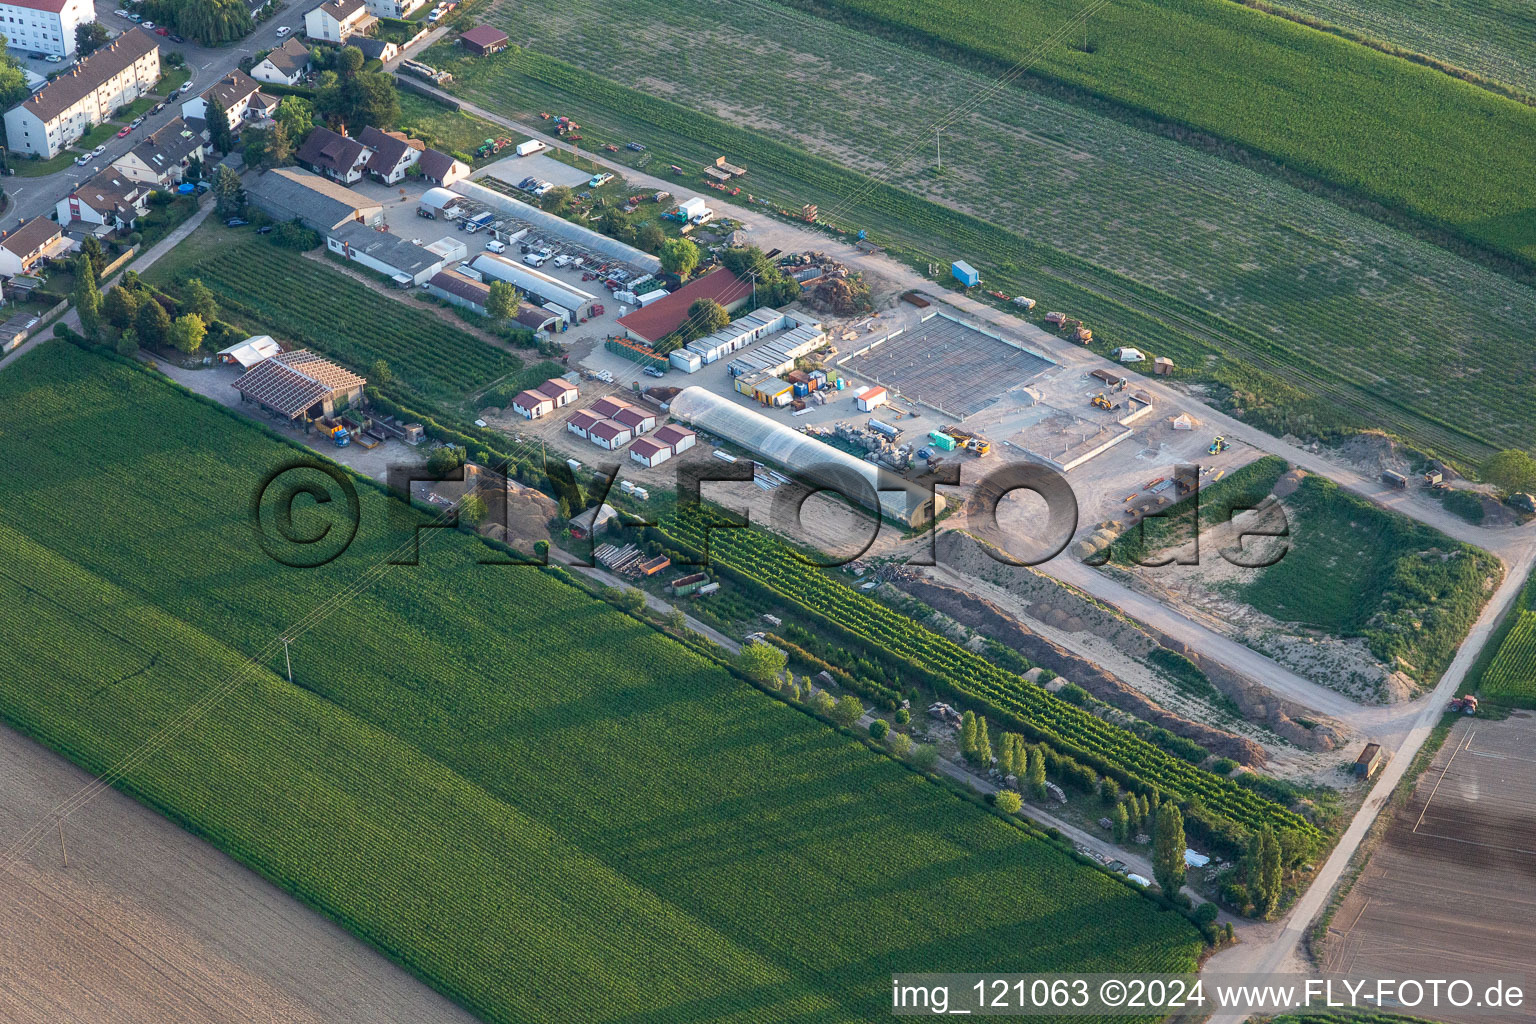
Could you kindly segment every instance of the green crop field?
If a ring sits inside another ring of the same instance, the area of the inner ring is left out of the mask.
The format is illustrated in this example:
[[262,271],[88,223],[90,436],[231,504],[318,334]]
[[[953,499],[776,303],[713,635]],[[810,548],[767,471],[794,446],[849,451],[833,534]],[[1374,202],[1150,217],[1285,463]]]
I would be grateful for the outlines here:
[[1536,10],[1524,0],[1438,0],[1432,4],[1417,0],[1284,0],[1275,5],[1462,68],[1497,82],[1508,84],[1529,94],[1536,94]]
[[[1530,206],[1528,184],[1536,175],[1536,110],[1438,72],[1225,0],[1123,0],[1094,12],[1088,32],[1089,53],[1068,36],[1041,49],[1037,71],[1163,120],[1194,127],[1455,230],[1483,243],[1536,262],[1536,212]],[[1070,24],[1084,7],[1069,0],[957,0],[913,6],[900,0],[818,0],[836,16],[857,15],[877,28],[917,41],[987,58],[1002,71],[1034,53],[1059,27]]]
[[1536,611],[1520,610],[1515,613],[1518,617],[1482,678],[1481,691],[1489,697],[1500,703],[1536,708]]
[[[988,286],[1038,298],[1037,313],[1062,308],[1087,319],[1102,350],[1126,343],[1175,359],[1182,371],[1217,382],[1216,396],[1260,426],[1277,432],[1343,425],[1382,427],[1466,465],[1500,447],[1529,446],[1536,393],[1474,368],[1525,360],[1526,325],[1536,316],[1536,290],[1267,176],[1044,95],[1015,87],[992,97],[943,136],[945,174],[932,174],[932,137],[913,150],[914,125],[935,122],[987,87],[987,76],[798,12],[758,5],[732,9],[730,32],[717,31],[715,9],[636,0],[620,22],[596,10],[531,0],[491,7],[486,15],[526,44],[520,52],[471,62],[441,44],[425,58],[452,69],[463,97],[524,120],[552,110],[580,120],[587,148],[637,139],[650,145],[650,170],[666,177],[669,162],[690,171],[723,153],[748,166],[747,191],[792,209],[812,201],[841,226],[866,229],[920,269],[963,256],[980,268]],[[865,170],[886,174],[889,184],[866,189]],[[625,44],[632,31],[658,43],[643,49]],[[693,47],[708,38],[709,61],[699,61]]]
[[1264,826],[1295,832],[1304,843],[1321,838],[1317,829],[1289,810],[1179,758],[1056,697],[952,641],[914,623],[908,617],[842,583],[796,556],[794,550],[760,530],[735,529],[709,530],[702,515],[685,511],[666,516],[657,527],[669,545],[723,570],[745,585],[761,587],[823,624],[871,648],[900,658],[941,691],[981,705],[996,724],[1017,727],[1031,740],[1040,741],[1139,792],[1156,790],[1185,802],[1198,800],[1212,818],[1200,826],[1204,839],[1237,851],[1250,833]]
[[523,368],[523,360],[439,319],[434,313],[381,297],[375,290],[327,266],[270,243],[248,230],[238,233],[205,225],[177,250],[175,259],[156,264],[145,280],[173,289],[192,276],[202,279],[214,292],[225,313],[267,327],[277,336],[324,353],[366,374],[376,359],[385,359],[399,382],[433,402],[453,403]]
[[[1338,636],[1364,638],[1377,658],[1427,686],[1439,678],[1503,574],[1496,557],[1347,492],[1325,478],[1306,474],[1295,491],[1282,499],[1290,538],[1288,550],[1276,564],[1253,571],[1249,580],[1222,585],[1231,596],[1278,620]],[[1259,506],[1288,467],[1281,458],[1268,455],[1200,491],[1202,528],[1230,519],[1232,510]],[[1112,555],[1119,564],[1188,541],[1190,498],[1167,509],[1160,521],[1148,521],[1144,532],[1130,531],[1115,544]]]
[[[137,368],[52,341],[0,374],[0,429],[10,458],[37,470],[0,479],[0,592],[12,614],[7,643],[0,647],[0,716],[96,772],[116,762],[217,686],[226,698],[122,777],[120,786],[329,915],[491,1022],[858,1021],[886,1014],[892,970],[1194,970],[1199,936],[1183,918],[736,678],[543,570],[478,564],[490,550],[460,533],[424,545],[419,566],[389,566],[347,603],[300,631],[291,626],[380,564],[420,517],[394,522],[383,494],[359,479],[362,523],[351,549],[322,568],[289,570],[262,555],[247,517],[251,494],[267,471],[307,454]],[[293,686],[285,679],[275,636],[293,634]]]

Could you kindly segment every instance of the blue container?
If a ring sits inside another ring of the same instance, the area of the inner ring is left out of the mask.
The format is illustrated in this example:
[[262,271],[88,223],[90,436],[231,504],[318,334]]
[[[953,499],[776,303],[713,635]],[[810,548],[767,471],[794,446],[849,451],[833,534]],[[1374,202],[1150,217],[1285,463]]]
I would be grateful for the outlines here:
[[965,261],[957,260],[952,265],[953,276],[965,286],[970,287],[979,283],[979,273]]

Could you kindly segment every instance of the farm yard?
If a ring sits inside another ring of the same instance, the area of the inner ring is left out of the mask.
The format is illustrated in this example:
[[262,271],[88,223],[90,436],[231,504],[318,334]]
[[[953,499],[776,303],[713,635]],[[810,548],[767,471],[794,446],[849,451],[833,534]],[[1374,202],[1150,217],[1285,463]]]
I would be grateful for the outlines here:
[[[1349,493],[1327,479],[1290,470],[1278,457],[1268,456],[1201,490],[1201,535],[1199,564],[1156,566],[1176,553],[1189,555],[1192,498],[1166,509],[1163,518],[1127,532],[1112,549],[1113,573],[1128,575],[1136,584],[1200,609],[1237,638],[1324,684],[1360,697],[1391,701],[1407,697],[1437,681],[1503,575],[1494,556]],[[1327,671],[1323,661],[1308,661],[1339,641],[1352,641],[1364,648],[1351,671]],[[1251,537],[1239,545],[1251,568],[1235,567],[1216,554],[1216,549],[1232,542],[1237,529],[1286,532],[1280,537]],[[1235,510],[1256,509],[1231,523]]]
[[1536,10],[1522,0],[1441,0],[1433,5],[1410,0],[1286,0],[1277,6],[1440,60],[1531,94],[1536,94],[1536,52],[1530,45],[1536,35]]
[[[18,614],[0,656],[0,716],[95,772],[116,763],[184,709],[217,689],[225,698],[122,778],[121,787],[329,915],[488,1021],[864,1021],[884,1011],[893,969],[997,970],[1026,961],[1035,969],[1193,971],[1201,943],[1193,926],[1138,893],[764,693],[548,571],[480,567],[481,543],[456,532],[424,546],[419,565],[392,567],[331,615],[292,630],[292,686],[273,638],[381,563],[402,539],[387,496],[358,480],[363,515],[355,543],[320,569],[289,570],[262,556],[248,521],[249,493],[272,467],[312,454],[290,447],[237,416],[179,391],[147,371],[51,341],[0,378],[0,423],[13,457],[39,470],[0,483],[2,526],[0,593]],[[90,482],[90,527],[67,513]]]
[[[1528,444],[1536,397],[1479,368],[1528,363],[1523,327],[1536,313],[1536,290],[1265,175],[1035,92],[1006,89],[944,136],[944,174],[933,174],[931,138],[914,151],[910,125],[937,120],[984,88],[988,78],[889,42],[794,12],[743,7],[724,31],[705,12],[637,0],[621,24],[592,10],[539,3],[492,8],[491,16],[532,48],[484,61],[460,61],[444,46],[431,59],[454,66],[456,92],[523,119],[552,108],[578,116],[592,139],[645,139],[661,168],[670,160],[694,168],[724,152],[752,164],[751,193],[794,208],[810,200],[839,225],[864,229],[920,268],[964,255],[982,270],[984,285],[1035,296],[1042,305],[1084,317],[1104,351],[1125,343],[1174,358],[1184,376],[1215,385],[1215,397],[1265,429],[1298,433],[1371,423],[1463,464],[1478,461],[1499,447]],[[624,41],[640,30],[667,43],[638,52]],[[889,186],[872,186],[857,171],[887,173]],[[644,84],[645,94],[599,76]],[[702,114],[667,101],[686,98]]]
[[261,329],[326,354],[366,375],[376,359],[386,360],[400,384],[432,402],[449,404],[523,369],[523,360],[448,324],[426,311],[386,297],[334,269],[272,244],[249,232],[239,233],[205,225],[167,259],[156,264],[145,280],[174,292],[194,276],[213,289],[227,315],[242,320],[249,329]]
[[1496,703],[1515,707],[1536,708],[1536,577],[1532,577],[1526,585],[1509,614],[1500,643],[1482,673],[1478,688],[1480,693]]

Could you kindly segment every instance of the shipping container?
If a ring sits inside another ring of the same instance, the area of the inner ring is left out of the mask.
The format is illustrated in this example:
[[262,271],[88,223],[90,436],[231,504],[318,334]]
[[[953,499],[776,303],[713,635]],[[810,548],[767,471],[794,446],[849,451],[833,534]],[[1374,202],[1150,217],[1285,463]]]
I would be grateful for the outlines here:
[[952,437],[939,431],[931,431],[928,436],[933,441],[934,446],[944,451],[950,451],[954,450],[956,442]]
[[965,286],[970,287],[979,283],[979,274],[973,267],[963,260],[957,260],[952,265],[953,276]]

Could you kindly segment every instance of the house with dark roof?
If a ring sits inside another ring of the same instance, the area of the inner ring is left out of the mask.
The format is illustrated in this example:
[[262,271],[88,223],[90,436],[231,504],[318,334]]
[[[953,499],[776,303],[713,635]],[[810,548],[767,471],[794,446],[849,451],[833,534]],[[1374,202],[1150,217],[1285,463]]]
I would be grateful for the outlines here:
[[361,181],[365,167],[373,152],[358,139],[346,136],[316,124],[294,156],[296,162],[341,183],[349,185]]
[[423,247],[393,234],[354,222],[344,224],[327,234],[327,248],[345,258],[388,276],[403,288],[425,283],[443,268],[444,258]]
[[483,282],[472,279],[454,270],[443,270],[433,276],[427,283],[426,292],[456,305],[461,306],[485,316],[485,304],[489,294],[489,286]]
[[199,95],[183,103],[181,108],[182,116],[187,119],[196,118],[207,120],[210,107],[213,103],[224,110],[230,129],[238,132],[245,122],[271,116],[278,104],[277,98],[260,92],[260,83],[238,69],[230,72]]
[[309,68],[311,59],[310,52],[297,38],[289,37],[279,46],[273,49],[251,69],[250,76],[260,82],[292,86],[302,78]]
[[311,419],[328,416],[361,402],[366,379],[307,350],[301,349],[276,355],[258,362],[236,378],[232,385],[245,401],[253,402],[290,420],[305,417]]
[[71,241],[63,237],[60,225],[45,217],[38,217],[0,237],[0,274],[9,277],[29,273],[45,261],[64,255],[73,247]]
[[150,92],[160,78],[159,48],[154,38],[135,26],[70,69],[5,113],[7,144],[12,152],[29,153],[45,159],[53,157],[78,141],[90,128],[107,120],[115,110]]
[[399,48],[397,44],[391,41],[364,36],[354,36],[348,40],[347,45],[355,47],[361,51],[366,59],[376,59],[382,62],[393,60],[399,53]]
[[357,140],[369,148],[371,154],[364,168],[370,177],[385,184],[393,184],[404,179],[409,168],[417,163],[426,147],[420,140],[412,139],[400,132],[386,132],[369,125],[358,133]]
[[674,332],[687,320],[689,308],[696,300],[708,298],[717,301],[729,312],[743,305],[752,295],[752,284],[738,278],[725,267],[717,267],[674,292],[618,319],[617,323],[624,329],[627,336],[645,345],[654,345]]
[[205,163],[212,155],[205,122],[199,119],[187,120],[178,116],[137,144],[111,165],[120,173],[133,180],[163,188],[174,186],[183,180],[186,170],[194,160]]
[[328,233],[351,221],[377,226],[384,218],[381,204],[319,175],[297,168],[285,167],[271,169],[245,182],[245,191],[248,201],[276,220],[286,222],[297,219],[315,231]]
[[510,39],[505,32],[488,25],[479,25],[461,34],[459,41],[461,46],[470,53],[482,56],[501,52],[507,48]]
[[471,169],[467,164],[449,155],[428,147],[421,155],[417,165],[422,177],[432,185],[444,187],[469,177]]
[[127,177],[114,167],[110,167],[79,185],[56,203],[56,215],[58,223],[66,226],[74,223],[97,224],[132,231],[138,218],[147,212],[151,186]]
[[379,19],[368,10],[365,0],[329,0],[305,13],[305,33],[307,37],[337,45],[347,42],[352,36],[364,34]]

